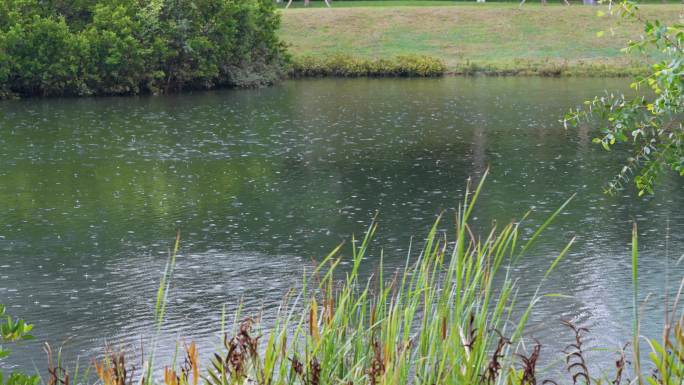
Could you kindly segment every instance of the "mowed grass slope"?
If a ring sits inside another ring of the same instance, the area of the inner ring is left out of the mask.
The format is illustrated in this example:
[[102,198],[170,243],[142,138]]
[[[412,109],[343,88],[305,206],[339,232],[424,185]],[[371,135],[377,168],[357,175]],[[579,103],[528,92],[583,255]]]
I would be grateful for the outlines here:
[[[520,8],[517,4],[501,3],[475,4],[471,3],[442,6],[378,6],[379,2],[372,2],[365,8],[361,2],[346,4],[338,2],[331,8],[296,8],[282,11],[283,18],[281,36],[290,46],[290,51],[295,57],[343,54],[367,58],[390,58],[398,55],[417,54],[442,58],[451,72],[462,72],[464,68],[475,67],[503,72],[510,70],[548,66],[560,66],[580,72],[596,69],[600,71],[628,72],[645,64],[644,57],[637,55],[628,56],[620,52],[630,38],[638,38],[643,28],[641,23],[624,21],[609,15],[605,6],[584,6],[575,4],[571,6],[527,4]],[[684,5],[680,4],[642,5],[643,16],[671,23],[684,17]],[[607,14],[602,17],[597,16],[599,9]],[[598,36],[599,31],[604,31],[603,37]]]

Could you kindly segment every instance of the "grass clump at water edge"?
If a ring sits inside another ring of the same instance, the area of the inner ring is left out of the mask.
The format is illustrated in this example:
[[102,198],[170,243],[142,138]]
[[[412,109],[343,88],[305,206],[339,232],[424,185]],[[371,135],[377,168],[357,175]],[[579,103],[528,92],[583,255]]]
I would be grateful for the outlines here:
[[465,76],[501,76],[586,77],[625,77],[642,75],[648,72],[648,67],[634,63],[624,66],[617,66],[580,60],[516,59],[510,62],[494,61],[474,61],[466,60],[447,66],[441,58],[425,55],[402,55],[389,58],[372,59],[346,54],[336,54],[324,56],[294,56],[290,64],[288,75],[292,78],[323,77],[441,77],[446,75]]
[[[166,369],[164,379],[165,385],[192,384],[204,381],[211,385],[245,383],[268,384],[468,384],[498,381],[504,373],[491,362],[507,367],[512,366],[510,350],[519,342],[532,307],[542,296],[536,294],[518,321],[512,323],[516,284],[505,267],[525,252],[548,222],[522,248],[519,239],[519,224],[511,223],[499,229],[494,228],[480,241],[467,223],[481,188],[481,183],[460,205],[456,239],[452,242],[438,231],[439,220],[432,226],[417,260],[407,260],[406,265],[390,277],[386,278],[381,261],[377,276],[367,280],[360,279],[360,267],[366,257],[377,226],[372,224],[361,241],[352,243],[352,264],[339,282],[340,246],[327,256],[304,282],[297,295],[288,296],[278,311],[275,323],[269,330],[262,330],[258,319],[248,318],[236,323],[233,337],[224,339],[224,351],[215,353],[201,376],[195,345],[186,346],[185,359],[180,366]],[[568,244],[549,268],[548,275],[569,248]],[[100,377],[106,385],[122,385],[104,380],[117,377],[106,373]],[[504,278],[496,283],[494,278],[503,273]]]
[[436,77],[444,75],[447,69],[445,63],[440,59],[423,55],[403,55],[394,57],[390,59],[371,59],[341,54],[321,57],[307,56],[294,58],[290,70],[290,76],[295,78],[306,77],[321,77],[325,76],[342,77]]

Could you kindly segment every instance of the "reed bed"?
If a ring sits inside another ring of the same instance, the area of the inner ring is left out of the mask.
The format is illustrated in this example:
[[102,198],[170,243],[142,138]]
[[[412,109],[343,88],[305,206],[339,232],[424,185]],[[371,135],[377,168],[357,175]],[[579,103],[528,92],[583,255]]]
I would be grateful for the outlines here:
[[[458,211],[454,240],[439,231],[439,219],[432,227],[415,259],[408,258],[403,269],[386,273],[380,254],[377,274],[367,280],[360,277],[360,266],[366,261],[377,225],[372,223],[362,239],[351,242],[351,265],[340,272],[342,246],[338,246],[309,274],[304,274],[302,288],[287,294],[276,314],[274,324],[265,329],[258,318],[243,317],[238,311],[232,327],[225,336],[222,349],[201,361],[198,347],[193,343],[183,345],[171,366],[165,368],[162,379],[154,376],[154,345],[139,370],[128,363],[125,353],[111,351],[92,363],[97,384],[106,385],[217,385],[250,384],[266,385],[381,384],[465,384],[508,385],[597,384],[681,385],[684,378],[684,315],[677,312],[684,279],[667,313],[661,341],[639,338],[639,315],[636,309],[631,358],[625,351],[616,352],[615,367],[594,377],[589,371],[583,344],[586,329],[567,323],[568,331],[575,335],[575,341],[564,351],[568,375],[562,379],[541,379],[536,366],[542,352],[539,344],[522,344],[525,325],[536,303],[544,297],[543,284],[573,244],[573,239],[556,256],[522,314],[516,314],[516,281],[509,268],[537,241],[545,229],[570,201],[565,203],[523,243],[519,223],[513,222],[477,236],[467,223],[482,188],[483,179],[473,190],[468,189]],[[158,328],[162,325],[180,239],[177,239],[158,292],[155,312]],[[76,382],[64,368],[50,360],[50,376],[44,381],[49,385],[68,385],[87,382],[88,374]],[[637,309],[638,255],[636,228],[633,234],[634,305]],[[640,360],[641,340],[649,346],[651,365],[642,365]],[[632,359],[631,379],[626,367]]]

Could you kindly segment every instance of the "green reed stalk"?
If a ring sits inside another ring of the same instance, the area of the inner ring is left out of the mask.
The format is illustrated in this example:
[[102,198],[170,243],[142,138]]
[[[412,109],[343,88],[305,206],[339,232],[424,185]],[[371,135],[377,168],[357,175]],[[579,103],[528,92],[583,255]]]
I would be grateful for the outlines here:
[[[515,283],[506,271],[502,282],[496,286],[494,280],[502,267],[527,250],[539,232],[519,248],[518,224],[510,224],[500,229],[493,228],[482,241],[474,236],[467,222],[486,178],[482,179],[473,192],[468,192],[459,212],[456,243],[451,247],[446,236],[439,232],[440,218],[432,226],[417,258],[387,281],[381,267],[379,275],[364,282],[359,276],[360,265],[367,256],[369,245],[378,226],[373,222],[361,241],[352,245],[351,266],[342,285],[336,286],[334,280],[335,270],[340,260],[335,249],[315,271],[315,275],[321,275],[311,293],[307,287],[301,291],[306,300],[298,323],[294,327],[294,338],[291,344],[275,343],[282,340],[289,321],[280,321],[268,337],[266,366],[272,368],[278,365],[276,350],[285,347],[286,352],[280,356],[281,367],[290,360],[301,362],[300,373],[267,377],[275,383],[356,383],[385,384],[411,383],[424,384],[473,384],[479,382],[488,363],[495,339],[494,329],[504,334],[511,328],[516,331],[515,338],[519,340],[530,309],[542,297],[535,295],[522,319],[511,325]],[[547,277],[569,249],[572,240],[554,260],[546,273]],[[567,202],[553,216],[566,206]]]
[[640,326],[640,322],[638,302],[638,233],[636,221],[633,225],[632,234],[632,244],[631,261],[632,271],[633,293],[633,350],[634,368],[638,381],[640,385],[644,385],[644,379],[641,370],[641,363],[639,343]]
[[169,296],[171,283],[178,253],[180,249],[180,231],[178,231],[175,240],[173,250],[169,253],[169,257],[157,291],[154,313],[155,317],[155,323],[156,327],[152,339],[152,344],[146,365],[144,385],[153,385],[153,372],[157,338],[159,336],[163,323]]
[[[301,288],[292,302],[288,292],[277,312],[274,324],[264,331],[259,329],[258,320],[241,320],[236,316],[232,332],[235,338],[226,340],[226,350],[215,355],[206,378],[207,385],[226,385],[252,383],[260,385],[387,384],[478,384],[482,382],[500,335],[511,336],[511,343],[500,352],[506,364],[490,382],[500,384],[507,382],[513,358],[512,347],[517,346],[532,308],[541,298],[540,286],[520,319],[513,321],[517,287],[508,267],[529,249],[540,233],[568,203],[555,212],[527,242],[521,242],[518,222],[495,228],[477,237],[468,223],[486,178],[486,174],[473,190],[469,184],[457,215],[456,240],[452,241],[440,230],[441,216],[431,227],[415,260],[410,251],[404,267],[391,273],[384,271],[384,254],[380,252],[378,273],[367,279],[360,277],[361,265],[369,257],[369,248],[378,227],[374,220],[360,241],[352,240],[349,270],[339,271],[343,257],[341,244],[324,258],[310,274],[304,274]],[[159,325],[162,320],[178,245],[178,240],[159,289],[155,316]],[[545,275],[545,280],[568,251],[574,239],[553,260]],[[147,385],[151,385],[152,353],[149,360]],[[259,341],[259,350],[251,349]]]

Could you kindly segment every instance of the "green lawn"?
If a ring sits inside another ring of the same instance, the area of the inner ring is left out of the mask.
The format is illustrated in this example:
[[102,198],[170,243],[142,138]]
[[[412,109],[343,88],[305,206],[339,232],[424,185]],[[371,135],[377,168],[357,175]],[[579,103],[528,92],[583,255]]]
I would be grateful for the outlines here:
[[[353,1],[338,1],[333,0],[331,3],[334,8],[361,7],[384,7],[407,6],[453,6],[456,2],[452,0],[397,0]],[[309,7],[314,8],[326,7],[324,0],[312,0]],[[290,8],[303,8],[303,0],[296,0],[291,4]],[[284,0],[280,3],[283,7],[287,4],[287,0]]]
[[[472,0],[331,0],[331,4],[336,8],[355,7],[385,7],[408,6],[440,6],[471,5],[476,1]],[[660,4],[664,2],[675,4],[681,4],[681,0],[668,0],[664,1],[660,0],[643,0],[639,3],[655,3]],[[311,0],[309,7],[313,8],[326,7],[324,0]],[[518,4],[520,0],[499,0],[487,1],[490,3],[501,3]],[[303,8],[303,0],[296,0],[291,3],[291,8]],[[280,6],[284,7],[287,3],[287,0],[281,0]],[[562,0],[549,0],[549,3],[557,2],[561,4]],[[578,0],[568,0],[572,3],[582,3]],[[539,0],[535,0],[531,3],[539,3]]]
[[[283,9],[282,36],[295,57],[343,54],[365,58],[385,58],[408,54],[416,54],[434,56],[443,59],[450,71],[457,72],[465,66],[475,66],[497,70],[562,66],[579,73],[603,69],[616,75],[644,65],[644,58],[636,55],[628,56],[619,51],[630,38],[637,38],[643,27],[639,23],[627,22],[611,16],[598,17],[596,12],[607,8],[575,5],[569,7],[558,5],[541,6],[535,3],[529,3],[520,8],[517,3],[492,3],[482,4],[441,1],[338,1],[329,9],[319,7],[322,2],[313,2],[317,7]],[[684,17],[684,5],[680,4],[642,6],[645,17],[671,22]],[[606,31],[602,37],[597,36],[598,31]]]

